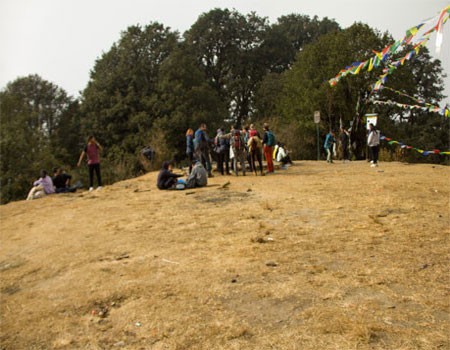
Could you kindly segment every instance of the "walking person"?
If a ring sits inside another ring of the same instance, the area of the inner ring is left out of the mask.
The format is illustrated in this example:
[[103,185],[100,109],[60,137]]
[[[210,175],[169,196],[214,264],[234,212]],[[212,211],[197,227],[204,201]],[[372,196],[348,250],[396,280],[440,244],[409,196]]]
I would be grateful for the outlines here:
[[263,146],[264,156],[265,156],[267,164],[267,174],[269,174],[274,173],[273,158],[273,148],[275,145],[275,137],[271,130],[269,129],[269,125],[265,122],[263,126],[264,131],[263,142],[262,140]]
[[98,185],[97,190],[100,190],[102,188],[102,184],[100,168],[100,153],[103,149],[101,145],[97,141],[94,136],[88,136],[87,144],[82,152],[81,152],[77,166],[80,167],[82,161],[85,156],[87,157],[87,161],[89,173],[89,191],[93,191],[94,171],[97,178],[97,183]]
[[379,148],[380,140],[380,131],[376,128],[374,124],[370,123],[369,126],[369,131],[367,143],[369,148],[369,152],[371,156],[371,167],[377,167],[378,165]]
[[186,132],[186,154],[188,158],[189,164],[189,174],[191,173],[193,164],[194,156],[194,133],[193,129],[189,128]]
[[333,163],[333,147],[336,142],[335,135],[335,134],[331,129],[330,131],[326,136],[324,144],[324,147],[327,153],[327,162],[329,163]]

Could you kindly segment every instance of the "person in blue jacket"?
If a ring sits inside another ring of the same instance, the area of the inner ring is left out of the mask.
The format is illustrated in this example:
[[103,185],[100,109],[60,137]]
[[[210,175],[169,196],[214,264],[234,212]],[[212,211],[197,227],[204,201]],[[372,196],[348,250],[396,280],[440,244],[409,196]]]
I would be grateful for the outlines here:
[[335,135],[335,134],[331,129],[330,131],[326,136],[324,144],[324,147],[327,153],[327,162],[329,163],[333,163],[332,155],[333,153],[333,147],[336,142]]

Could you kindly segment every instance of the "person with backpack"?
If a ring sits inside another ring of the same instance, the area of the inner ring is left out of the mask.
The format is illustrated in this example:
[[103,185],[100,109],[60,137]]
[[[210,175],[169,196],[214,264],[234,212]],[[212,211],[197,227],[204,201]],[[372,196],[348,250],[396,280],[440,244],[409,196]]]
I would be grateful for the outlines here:
[[95,172],[97,179],[98,186],[96,190],[100,190],[102,187],[102,183],[100,169],[100,153],[102,149],[101,145],[97,141],[94,136],[88,136],[87,144],[82,152],[81,152],[77,166],[80,167],[82,161],[85,156],[87,157],[87,160],[89,172],[89,180],[90,184],[89,191],[93,191],[93,182],[94,172]]
[[275,137],[271,130],[270,129],[268,124],[264,123],[263,127],[264,131],[263,142],[262,140],[263,145],[264,155],[266,159],[267,165],[267,173],[269,174],[274,173],[273,158],[272,160],[273,154],[273,148],[275,145]]
[[[229,156],[230,152],[229,150],[230,146],[229,144],[229,140],[224,138],[220,137],[224,135],[224,129],[222,128],[217,130],[217,134],[214,140],[215,147],[215,151],[217,154],[217,171],[224,175],[226,170],[226,175],[230,175],[229,166]],[[225,170],[224,167],[224,162],[225,164]]]
[[194,150],[195,158],[203,164],[207,171],[209,177],[212,177],[212,168],[209,153],[209,144],[210,140],[206,132],[207,128],[206,124],[202,123],[195,133],[194,142]]
[[326,136],[324,144],[324,147],[327,153],[327,162],[329,163],[333,163],[333,158],[332,160],[333,152],[333,147],[336,142],[335,135],[334,131],[330,130],[328,134]]
[[220,136],[220,138],[229,139],[230,149],[234,155],[233,160],[233,167],[236,176],[238,176],[239,170],[237,165],[239,160],[244,177],[246,175],[246,171],[245,162],[246,156],[244,138],[243,132],[236,126],[231,128],[230,133]]
[[259,136],[259,133],[256,132],[249,138],[248,143],[248,147],[250,155],[250,168],[257,176],[256,161],[257,160],[259,164],[260,170],[262,176],[264,175],[263,171],[262,158],[262,141]]

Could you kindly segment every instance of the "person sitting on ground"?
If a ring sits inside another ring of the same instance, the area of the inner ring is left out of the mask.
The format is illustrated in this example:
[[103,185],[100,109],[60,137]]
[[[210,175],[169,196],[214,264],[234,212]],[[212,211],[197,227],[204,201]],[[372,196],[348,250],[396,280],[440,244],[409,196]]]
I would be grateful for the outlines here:
[[70,187],[72,176],[66,173],[59,167],[55,167],[53,170],[53,179],[52,179],[55,189],[55,193],[60,193],[75,192],[77,188],[75,187]]
[[41,198],[47,195],[55,193],[54,185],[53,184],[52,179],[48,175],[46,170],[41,170],[40,174],[40,178],[33,183],[33,187],[30,191],[27,197],[27,200],[31,200]]
[[158,175],[157,182],[157,186],[160,190],[169,189],[174,189],[177,183],[177,178],[181,177],[183,175],[176,174],[172,172],[173,168],[170,162],[166,161],[164,161],[162,165],[162,167]]
[[192,172],[191,172],[186,180],[186,187],[188,188],[203,187],[207,185],[208,178],[208,174],[202,163],[199,161],[194,160],[193,165]]
[[287,164],[293,164],[290,158],[289,153],[284,144],[282,143],[280,143],[278,148],[277,159],[276,158],[277,161],[282,163],[282,168],[285,169],[287,168]]

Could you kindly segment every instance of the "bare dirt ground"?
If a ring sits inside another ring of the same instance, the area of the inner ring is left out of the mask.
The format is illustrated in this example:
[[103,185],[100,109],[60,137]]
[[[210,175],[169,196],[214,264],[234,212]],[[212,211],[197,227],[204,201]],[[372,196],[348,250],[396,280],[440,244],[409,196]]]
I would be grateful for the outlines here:
[[182,191],[158,191],[155,185],[156,173],[104,187],[100,192],[53,195],[40,200],[15,202],[0,207],[1,223],[0,271],[1,320],[0,349],[422,349],[450,349],[449,285],[450,168],[437,165],[410,165],[398,163],[383,163],[377,168],[370,168],[367,162],[354,162],[350,164],[300,161],[290,168],[265,177],[215,176],[206,188]]

